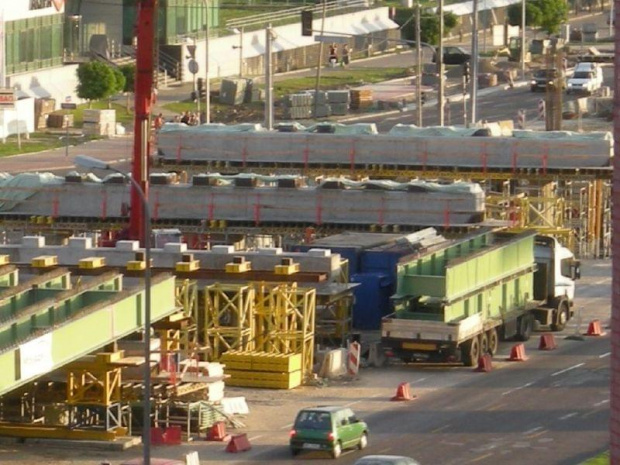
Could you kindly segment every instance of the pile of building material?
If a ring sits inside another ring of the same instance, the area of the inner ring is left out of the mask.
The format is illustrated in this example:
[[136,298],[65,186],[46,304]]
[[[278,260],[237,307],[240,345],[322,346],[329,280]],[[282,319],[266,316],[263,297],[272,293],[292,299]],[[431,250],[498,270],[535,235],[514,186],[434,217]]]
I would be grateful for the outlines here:
[[312,108],[314,100],[313,95],[308,93],[302,93],[296,94],[287,95],[284,100],[284,119],[307,119],[311,117],[314,109]]
[[49,114],[53,112],[55,108],[55,100],[48,98],[35,99],[35,129],[45,129],[47,126],[47,122]]
[[365,90],[351,90],[350,93],[351,100],[350,104],[350,108],[354,110],[370,108],[373,104],[373,99],[372,90],[367,89]]
[[83,133],[87,135],[91,135],[111,137],[115,135],[116,131],[116,123],[115,110],[104,110],[88,109],[83,111]]
[[231,386],[287,389],[291,389],[301,385],[303,378],[301,354],[277,354],[262,352],[229,351],[224,353],[221,359],[226,365],[226,372],[232,377],[226,382]]
[[349,91],[327,91],[327,100],[329,105],[331,109],[331,113],[336,116],[341,116],[347,114],[349,109],[350,97]]
[[220,91],[219,101],[224,104],[231,105],[236,105],[241,104],[247,101],[246,96],[248,89],[248,80],[244,79],[224,79],[221,84]]

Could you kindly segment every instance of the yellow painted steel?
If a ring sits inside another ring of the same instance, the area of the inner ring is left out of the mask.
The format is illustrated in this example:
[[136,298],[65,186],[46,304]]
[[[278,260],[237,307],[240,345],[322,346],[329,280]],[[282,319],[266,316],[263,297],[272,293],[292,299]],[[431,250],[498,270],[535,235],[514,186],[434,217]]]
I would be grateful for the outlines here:
[[281,389],[292,389],[301,385],[303,380],[302,370],[281,373],[273,372],[230,370],[226,372],[232,376],[225,382],[231,386]]
[[90,257],[79,260],[78,265],[80,269],[95,269],[103,267],[106,265],[106,261],[105,257]]
[[5,423],[0,423],[0,436],[6,437],[25,438],[44,438],[53,439],[76,440],[113,441],[121,437],[127,436],[128,432],[127,428],[121,427],[117,427],[109,431],[90,429],[71,429],[60,426],[52,426],[32,425]]
[[252,310],[254,303],[254,288],[248,285],[223,284],[219,283],[205,287],[204,318],[203,339],[208,342],[211,349],[210,356],[211,360],[219,360],[223,352],[233,349],[250,350],[254,348],[254,322],[252,316]]
[[0,266],[6,265],[10,263],[10,259],[9,255],[0,255]]
[[295,264],[287,265],[276,265],[275,268],[275,274],[278,275],[291,275],[299,272],[300,270],[300,264],[298,263],[293,263]]
[[135,260],[133,261],[128,261],[126,267],[128,271],[144,271],[146,268],[146,261]]
[[225,265],[225,271],[228,273],[242,273],[246,272],[251,271],[251,262],[244,262],[242,263],[229,263]]
[[190,272],[198,270],[200,267],[200,261],[198,260],[192,260],[188,262],[177,262],[175,265],[175,270],[179,272]]
[[87,361],[78,361],[67,365],[67,403],[71,405],[95,405],[107,407],[121,401],[121,368],[109,365],[123,356],[121,352],[114,354],[97,354],[94,359]]
[[46,268],[58,265],[58,257],[54,256],[44,255],[45,256],[40,256],[33,258],[31,262],[31,266],[37,268]]

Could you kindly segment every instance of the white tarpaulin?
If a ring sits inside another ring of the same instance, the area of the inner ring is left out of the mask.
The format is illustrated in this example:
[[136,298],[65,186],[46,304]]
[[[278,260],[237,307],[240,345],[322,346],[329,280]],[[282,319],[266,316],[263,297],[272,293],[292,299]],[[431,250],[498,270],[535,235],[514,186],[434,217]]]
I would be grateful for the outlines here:
[[28,379],[41,374],[47,373],[53,368],[52,345],[52,334],[50,333],[23,344],[19,346],[20,360],[20,367],[21,379]]

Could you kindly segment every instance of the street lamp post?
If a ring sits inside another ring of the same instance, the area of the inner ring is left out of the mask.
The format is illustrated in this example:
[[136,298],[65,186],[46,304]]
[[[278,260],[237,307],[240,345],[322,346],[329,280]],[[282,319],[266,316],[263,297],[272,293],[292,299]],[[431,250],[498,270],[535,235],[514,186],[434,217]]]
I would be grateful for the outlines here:
[[234,33],[239,35],[239,45],[233,45],[232,48],[234,49],[238,49],[239,51],[239,78],[243,78],[243,45],[244,29],[245,28],[241,27],[238,29],[236,28],[232,30]]
[[143,204],[145,241],[144,242],[146,267],[144,272],[145,294],[144,331],[144,341],[145,345],[144,352],[145,363],[143,376],[144,380],[143,432],[142,436],[143,446],[143,465],[150,465],[150,446],[151,424],[150,412],[151,408],[150,395],[151,390],[150,353],[151,299],[151,271],[150,262],[151,248],[150,244],[151,232],[151,213],[148,201],[143,190],[138,182],[132,177],[101,160],[84,155],[77,155],[73,162],[78,166],[89,169],[98,169],[115,172],[129,180],[140,197]]
[[209,124],[211,122],[210,111],[210,78],[209,55],[210,41],[209,37],[210,33],[210,21],[209,0],[204,0],[205,10],[206,15],[205,30],[205,123]]

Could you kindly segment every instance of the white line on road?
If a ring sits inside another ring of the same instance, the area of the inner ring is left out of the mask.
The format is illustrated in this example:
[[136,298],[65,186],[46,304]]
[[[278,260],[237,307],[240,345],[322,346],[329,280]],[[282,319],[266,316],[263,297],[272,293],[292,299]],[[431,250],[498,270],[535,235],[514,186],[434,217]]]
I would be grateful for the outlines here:
[[580,363],[565,369],[551,374],[551,376],[556,376],[567,372],[575,369],[584,365],[586,364],[584,363]]
[[356,400],[358,401],[354,401],[344,405],[347,407],[357,404],[363,401],[361,400]]
[[611,280],[611,278],[604,278],[604,279],[597,281],[591,284],[595,285],[598,285],[610,282]]
[[525,388],[530,386],[534,383],[532,383],[531,382],[526,384],[512,389],[503,393],[502,394],[502,395],[506,395],[514,392]]
[[428,378],[423,378],[419,379],[415,381],[410,382],[410,384],[416,384],[424,381]]
[[265,435],[257,435],[259,436],[250,437],[248,440],[251,442],[258,439],[263,437]]
[[608,399],[601,401],[594,404],[593,405],[594,407],[598,407],[610,402],[610,400]]
[[536,427],[522,433],[524,435],[528,435],[536,432],[544,428],[541,426],[537,427]]
[[578,412],[572,412],[563,416],[559,417],[559,420],[566,420],[574,416],[578,415]]
[[288,424],[284,426],[280,427],[280,429],[288,429],[292,427],[293,425],[293,423],[289,424]]
[[611,352],[607,352],[598,356],[600,357],[598,358],[604,358],[611,355]]

